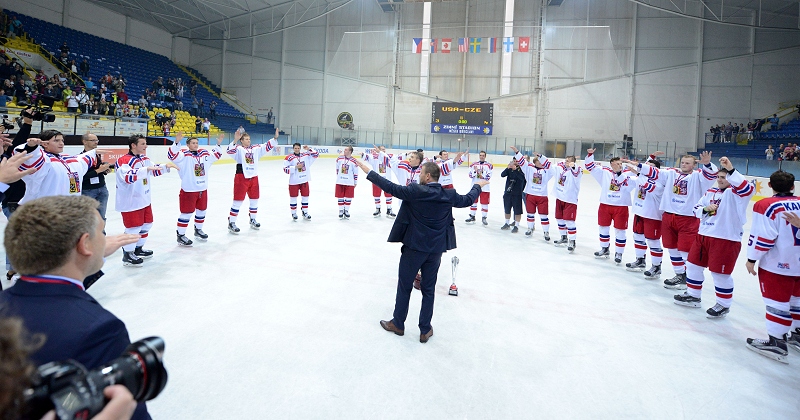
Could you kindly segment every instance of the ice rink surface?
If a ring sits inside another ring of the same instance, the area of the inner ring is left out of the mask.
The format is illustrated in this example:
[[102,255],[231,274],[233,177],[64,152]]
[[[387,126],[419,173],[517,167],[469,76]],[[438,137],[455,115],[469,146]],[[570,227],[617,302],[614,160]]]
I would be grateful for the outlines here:
[[[577,251],[572,255],[543,241],[539,220],[532,238],[502,230],[502,168],[495,169],[488,227],[464,224],[469,209],[454,210],[458,248],[442,256],[433,321],[434,335],[427,344],[419,344],[417,322],[421,293],[414,291],[403,338],[382,330],[378,320],[392,318],[400,245],[386,242],[393,219],[372,217],[371,185],[361,173],[349,220],[339,221],[334,190],[334,160],[320,158],[311,169],[310,222],[291,220],[282,161],[261,161],[260,232],[247,228],[247,200],[239,216],[240,235],[228,234],[225,221],[231,204],[234,164],[218,164],[211,169],[209,208],[204,229],[211,238],[188,249],[175,244],[179,181],[175,172],[153,180],[155,222],[146,247],[156,252],[141,268],[122,267],[120,251],[106,260],[104,277],[88,292],[127,324],[132,341],[155,334],[166,340],[165,362],[170,379],[163,393],[147,406],[155,419],[355,419],[688,418],[800,418],[800,354],[790,350],[789,365],[780,364],[747,350],[746,337],[765,338],[764,309],[756,277],[746,274],[744,250],[735,269],[734,302],[727,319],[707,320],[704,310],[714,304],[713,284],[707,274],[701,309],[677,306],[662,281],[674,275],[666,257],[662,279],[654,282],[592,255],[599,247],[596,216],[600,188],[591,176],[583,176],[579,207]],[[123,231],[120,214],[114,211],[114,177],[108,177],[110,194],[107,230],[111,235]],[[448,296],[451,256],[459,256],[458,297]],[[470,184],[465,166],[453,172],[458,192],[466,193]],[[630,231],[623,263],[635,258]],[[559,235],[553,218],[551,236]]]

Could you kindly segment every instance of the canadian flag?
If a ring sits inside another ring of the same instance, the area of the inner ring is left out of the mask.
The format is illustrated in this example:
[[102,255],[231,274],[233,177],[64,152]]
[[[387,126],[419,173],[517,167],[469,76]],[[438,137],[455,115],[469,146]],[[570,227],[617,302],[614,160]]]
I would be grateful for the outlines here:
[[519,37],[518,50],[520,52],[529,52],[530,37]]
[[451,47],[452,39],[448,38],[443,38],[441,44],[441,53],[450,53]]

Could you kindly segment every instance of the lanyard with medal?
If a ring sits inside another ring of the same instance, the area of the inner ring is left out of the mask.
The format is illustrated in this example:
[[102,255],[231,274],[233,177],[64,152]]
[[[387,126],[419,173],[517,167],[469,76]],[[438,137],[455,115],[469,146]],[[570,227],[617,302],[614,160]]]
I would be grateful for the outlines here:
[[78,193],[80,192],[78,180],[77,173],[71,171],[71,169],[67,163],[62,159],[60,155],[56,154],[52,154],[52,156],[56,157],[61,164],[65,167],[68,176],[70,180],[70,187],[69,189],[70,193]]

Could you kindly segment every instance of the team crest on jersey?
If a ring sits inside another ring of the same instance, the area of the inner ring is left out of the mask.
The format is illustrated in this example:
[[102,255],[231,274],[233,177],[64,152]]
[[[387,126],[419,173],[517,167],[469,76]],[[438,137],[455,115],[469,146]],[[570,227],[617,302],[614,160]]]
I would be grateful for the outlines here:
[[532,179],[532,183],[535,184],[542,184],[542,178],[541,174],[537,173],[533,175]]
[[378,167],[378,172],[382,174],[385,173],[386,173],[386,168],[385,164],[379,164]]
[[245,160],[246,164],[253,164],[254,162],[254,158],[252,153],[245,153]]
[[148,182],[147,178],[144,178],[143,181],[143,185],[145,185],[145,187],[148,183]]
[[201,177],[206,175],[205,171],[204,164],[205,163],[197,163],[199,164],[195,164],[194,171],[195,176]]
[[478,170],[480,171],[476,171],[476,175],[478,179],[484,179],[484,175],[483,170]]
[[558,184],[561,186],[563,186],[565,185],[566,177],[565,175],[561,175],[559,178]]
[[621,184],[617,181],[613,179],[612,179],[609,186],[609,190],[617,192],[621,190]]
[[637,197],[639,199],[644,200],[647,194],[647,191],[645,187],[644,186],[640,186],[638,190]]
[[340,172],[342,174],[348,174],[349,172],[349,165],[347,164],[342,164]]
[[688,181],[684,180],[679,180],[674,183],[673,189],[673,193],[677,195],[687,195],[688,193]]
[[[710,200],[710,204],[713,204],[719,206],[719,205],[721,202],[721,197],[720,199],[716,199]],[[715,210],[707,213],[710,216],[715,216],[717,213],[717,211]]]

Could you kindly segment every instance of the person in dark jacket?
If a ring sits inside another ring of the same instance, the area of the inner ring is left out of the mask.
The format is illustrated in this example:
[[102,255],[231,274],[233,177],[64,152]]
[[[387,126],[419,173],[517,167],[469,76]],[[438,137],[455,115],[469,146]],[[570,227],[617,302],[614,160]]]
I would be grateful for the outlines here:
[[[429,162],[422,165],[418,184],[413,183],[408,186],[400,186],[391,182],[370,169],[364,162],[356,160],[359,167],[368,174],[367,179],[384,191],[403,200],[387,242],[402,242],[395,307],[392,320],[380,321],[380,325],[386,330],[401,336],[404,334],[404,323],[407,317],[411,292],[416,274],[421,270],[422,305],[419,318],[420,342],[426,343],[433,334],[431,324],[434,302],[434,293],[442,252],[456,248],[455,228],[453,222],[452,207],[461,208],[469,207],[479,196],[481,189],[489,181],[480,181],[475,183],[467,195],[460,195],[453,189],[443,189],[439,183],[440,169],[435,163]],[[422,157],[419,152],[411,152],[419,154],[420,161]]]
[[[517,233],[519,225],[521,221],[522,209],[522,196],[526,182],[524,173],[518,165],[516,160],[512,159],[507,168],[501,173],[501,177],[506,177],[503,199],[505,212],[505,223],[500,229],[507,230],[513,226],[512,233]],[[511,210],[513,209],[515,222],[511,224]]]
[[[103,220],[106,220],[106,213],[109,194],[105,180],[105,176],[110,170],[111,163],[106,162],[102,162],[102,156],[98,153],[95,165],[89,168],[82,181],[82,187],[81,194],[93,198],[101,204],[98,209]],[[98,137],[92,133],[87,133],[82,136],[82,142],[84,146],[83,153],[96,149],[98,145]]]

